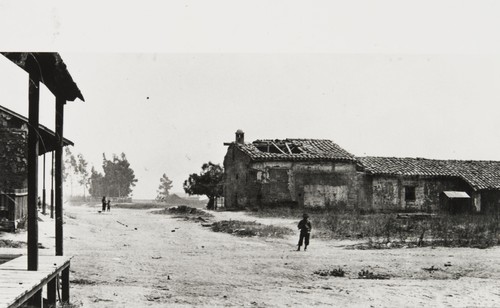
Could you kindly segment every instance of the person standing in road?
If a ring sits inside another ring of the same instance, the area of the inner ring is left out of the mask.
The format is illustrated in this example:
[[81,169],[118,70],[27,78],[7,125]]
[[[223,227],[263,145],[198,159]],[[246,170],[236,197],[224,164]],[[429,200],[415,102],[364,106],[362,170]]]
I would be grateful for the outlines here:
[[103,196],[102,201],[102,212],[105,212],[106,210],[106,198],[107,197]]
[[300,229],[300,234],[299,238],[298,247],[297,251],[300,251],[300,249],[304,241],[305,246],[304,247],[304,251],[306,251],[309,244],[310,235],[312,228],[311,222],[309,220],[309,215],[307,214],[303,214],[303,219],[299,222],[298,227],[299,231]]

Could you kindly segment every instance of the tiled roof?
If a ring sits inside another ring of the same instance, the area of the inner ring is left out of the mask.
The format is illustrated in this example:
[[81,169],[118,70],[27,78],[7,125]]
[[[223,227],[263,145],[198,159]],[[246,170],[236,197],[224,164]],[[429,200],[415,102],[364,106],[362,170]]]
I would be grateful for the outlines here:
[[[345,161],[356,161],[355,156],[346,151],[330,140],[314,139],[285,139],[281,140],[257,140],[252,143],[239,144],[235,143],[237,147],[254,161],[275,161],[279,160],[290,161],[314,161],[327,160],[336,161],[340,160]],[[261,150],[258,147],[262,148],[268,145],[272,152]],[[275,145],[278,145],[282,150],[282,152],[277,149]]]
[[368,173],[385,175],[428,176],[436,176],[457,177],[462,179],[467,182],[470,186],[476,190],[491,189],[500,189],[500,161],[441,160],[437,160],[420,158],[404,158],[382,157],[358,157],[359,162],[363,165]]

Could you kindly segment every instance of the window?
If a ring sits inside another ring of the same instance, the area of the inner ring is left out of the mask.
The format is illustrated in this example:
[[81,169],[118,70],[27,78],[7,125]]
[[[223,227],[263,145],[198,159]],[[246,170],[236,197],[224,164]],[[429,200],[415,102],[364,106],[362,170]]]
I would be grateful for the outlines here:
[[417,187],[413,186],[405,186],[405,201],[415,201],[416,199],[415,188]]

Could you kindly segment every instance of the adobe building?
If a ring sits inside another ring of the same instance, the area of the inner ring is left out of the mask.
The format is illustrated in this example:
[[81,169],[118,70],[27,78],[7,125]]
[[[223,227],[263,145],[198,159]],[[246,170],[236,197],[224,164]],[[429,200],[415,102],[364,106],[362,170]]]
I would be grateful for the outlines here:
[[458,211],[495,212],[499,210],[500,192],[500,162],[496,161],[446,160],[438,160],[419,158],[365,157],[357,158],[365,169],[367,182],[371,190],[370,194],[371,198],[370,203],[371,207],[376,210],[401,210],[436,211],[441,210]]
[[434,212],[438,211],[461,212],[498,212],[500,200],[500,162],[494,161],[437,160],[417,158],[369,157],[356,157],[329,140],[307,139],[259,140],[249,143],[244,143],[244,133],[238,129],[235,142],[225,144],[228,148],[224,161],[224,190],[225,206],[229,208],[237,208],[284,205],[298,207],[337,207],[373,211],[417,211]]
[[240,208],[258,206],[270,206],[285,205],[294,207],[355,206],[364,202],[363,189],[358,186],[363,184],[364,173],[359,170],[356,157],[329,140],[307,139],[259,140],[249,143],[244,143],[244,133],[238,129],[235,142],[225,144],[229,146],[224,161],[224,200],[226,208]]

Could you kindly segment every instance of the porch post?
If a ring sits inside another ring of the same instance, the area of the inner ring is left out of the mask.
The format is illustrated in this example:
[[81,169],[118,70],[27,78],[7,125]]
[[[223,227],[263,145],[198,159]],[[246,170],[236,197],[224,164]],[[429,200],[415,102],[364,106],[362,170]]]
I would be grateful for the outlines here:
[[42,197],[42,212],[45,216],[46,212],[46,187],[45,183],[46,179],[46,167],[45,152],[43,155],[43,177],[42,184],[43,182]]
[[55,173],[54,166],[54,151],[52,151],[51,154],[51,190],[50,209],[50,218],[54,218],[54,171]]
[[55,154],[55,210],[56,222],[55,220],[56,228],[56,256],[63,256],[63,176],[62,171],[63,161],[62,157],[63,143],[63,124],[65,99],[56,96],[56,135],[58,139]]
[[27,223],[28,227],[27,237],[28,245],[28,270],[35,271],[38,269],[38,220],[37,205],[38,183],[38,162],[39,140],[38,134],[39,124],[39,89],[40,83],[38,78],[30,74],[29,79],[29,118],[28,141],[28,204],[27,208],[28,212],[28,219]]

